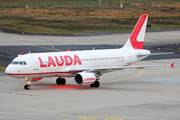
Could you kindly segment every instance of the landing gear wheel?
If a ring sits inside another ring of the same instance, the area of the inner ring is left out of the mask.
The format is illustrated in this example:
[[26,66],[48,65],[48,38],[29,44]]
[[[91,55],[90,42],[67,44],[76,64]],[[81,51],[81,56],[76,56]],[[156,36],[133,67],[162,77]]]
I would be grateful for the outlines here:
[[65,85],[66,84],[66,80],[63,78],[59,79],[61,78],[57,78],[56,81],[57,84],[60,85]]
[[99,81],[95,81],[94,83],[94,87],[97,88],[100,86],[100,82]]
[[65,85],[66,83],[66,81],[63,77],[61,80],[61,85]]
[[100,82],[98,81],[96,81],[92,84],[90,84],[90,87],[93,87],[98,88],[100,86]]
[[29,85],[24,85],[24,89],[26,90],[30,90],[31,88],[31,86]]
[[95,87],[94,83],[89,85],[91,86],[89,87]]
[[56,82],[59,86],[61,82],[59,81],[62,79],[58,78],[57,77]]

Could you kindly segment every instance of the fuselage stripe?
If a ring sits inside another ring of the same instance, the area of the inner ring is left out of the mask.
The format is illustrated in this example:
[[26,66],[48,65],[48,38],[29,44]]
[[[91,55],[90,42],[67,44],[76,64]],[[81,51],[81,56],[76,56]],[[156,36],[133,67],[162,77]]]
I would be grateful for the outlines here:
[[45,73],[15,73],[17,74],[11,73],[6,73],[6,75],[36,75],[49,74],[66,74],[71,72],[47,72]]

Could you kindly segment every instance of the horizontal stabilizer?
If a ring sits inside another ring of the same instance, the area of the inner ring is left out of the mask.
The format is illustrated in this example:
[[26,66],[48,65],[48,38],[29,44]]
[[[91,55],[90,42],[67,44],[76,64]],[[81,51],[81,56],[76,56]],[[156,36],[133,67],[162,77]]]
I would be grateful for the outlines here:
[[174,54],[174,52],[166,52],[162,53],[157,53],[145,54],[141,53],[136,55],[138,56],[141,57],[139,56],[143,56],[156,55],[163,55],[170,54]]

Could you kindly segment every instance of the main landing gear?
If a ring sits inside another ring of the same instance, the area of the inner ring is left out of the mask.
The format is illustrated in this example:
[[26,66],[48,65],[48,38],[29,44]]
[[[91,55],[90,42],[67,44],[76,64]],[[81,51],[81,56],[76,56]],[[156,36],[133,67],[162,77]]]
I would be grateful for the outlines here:
[[57,78],[56,81],[57,85],[65,85],[66,83],[66,79],[64,78]]
[[94,83],[89,86],[92,87],[98,88],[100,86],[100,82],[99,81],[95,81]]
[[[57,78],[56,81],[57,85],[65,85],[66,83],[66,79],[64,78]],[[30,83],[31,79],[29,78],[24,79],[28,82],[26,83],[28,84],[24,85],[24,89],[26,90],[30,90],[31,88],[30,84],[31,82]],[[92,87],[98,88],[100,86],[100,82],[99,81],[95,81],[94,83],[89,86]]]
[[31,88],[30,83],[30,79],[28,78],[24,79],[27,81],[27,85],[24,85],[24,89],[26,90],[30,90]]

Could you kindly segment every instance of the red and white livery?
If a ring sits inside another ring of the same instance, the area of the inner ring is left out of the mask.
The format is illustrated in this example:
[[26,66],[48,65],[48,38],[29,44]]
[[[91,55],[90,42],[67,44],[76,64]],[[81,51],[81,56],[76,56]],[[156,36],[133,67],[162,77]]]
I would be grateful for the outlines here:
[[[143,59],[152,53],[148,50],[142,49],[144,41],[146,28],[147,24],[148,17],[147,13],[140,16],[140,17],[126,44],[120,49],[112,49],[94,50],[80,51],[58,52],[35,53],[20,55],[14,59],[12,61],[8,66],[5,71],[7,75],[17,78],[23,78],[27,81],[27,85],[23,87],[28,90],[30,89],[30,82],[36,81],[40,80],[45,77],[57,77],[56,83],[63,86],[66,82],[65,77],[74,77],[76,84],[81,85],[89,85],[92,87],[99,87],[100,83],[98,82],[99,78],[102,74],[116,70],[122,70],[128,68],[144,68],[150,66],[130,66],[130,65]],[[163,66],[161,65],[153,65],[156,66]]]

